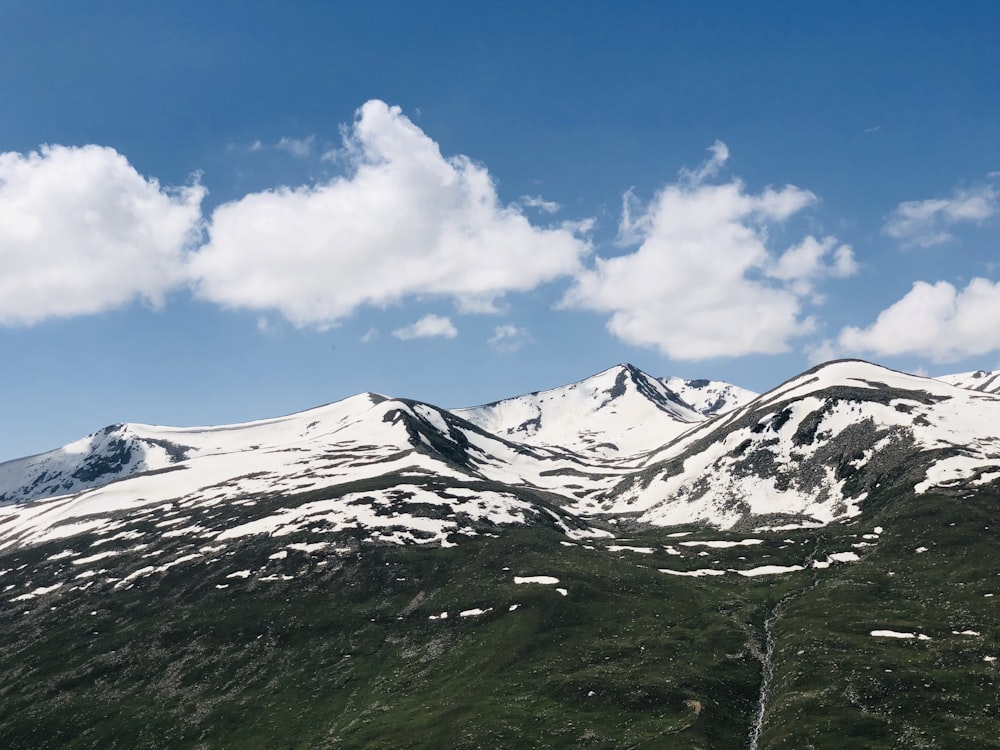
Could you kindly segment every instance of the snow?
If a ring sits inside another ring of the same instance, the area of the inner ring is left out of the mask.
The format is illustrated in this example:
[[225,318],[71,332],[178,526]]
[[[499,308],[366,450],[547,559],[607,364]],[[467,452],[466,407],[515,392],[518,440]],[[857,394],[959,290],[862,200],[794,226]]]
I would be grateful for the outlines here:
[[317,542],[313,543],[295,543],[289,544],[287,548],[292,550],[299,551],[306,553],[314,553],[331,545],[327,542]]
[[122,588],[135,579],[153,574],[157,569],[153,566],[148,566],[141,568],[126,576],[116,584],[115,588]]
[[736,570],[732,571],[742,576],[751,577],[780,574],[799,571],[803,570],[805,566],[797,565],[786,566],[770,565],[761,566],[747,570]]
[[935,379],[955,386],[986,393],[1000,394],[1000,372],[996,371],[991,372],[979,370],[975,371],[940,376]]
[[483,609],[479,608],[474,608],[468,610],[460,611],[459,616],[463,618],[469,617],[480,616],[489,612],[492,611],[492,608]]
[[561,595],[564,597],[568,596],[568,590],[564,588],[556,588],[555,590]]
[[[599,457],[631,456],[645,452],[678,436],[692,425],[704,421],[706,417],[681,398],[664,382],[626,365],[619,365],[577,383],[545,391],[516,397],[477,407],[454,409],[453,413],[491,433],[532,445],[553,446]],[[725,384],[713,384],[733,389],[729,399],[734,403],[750,392]]]
[[[629,366],[614,367],[576,384],[450,413],[432,406],[365,394],[294,415],[220,427],[175,428],[133,424],[115,426],[47,454],[0,464],[0,494],[25,492],[26,481],[47,471],[69,477],[84,459],[107,456],[118,440],[130,446],[134,460],[113,476],[115,483],[92,489],[54,483],[70,494],[0,507],[0,550],[92,534],[96,545],[131,538],[173,538],[190,537],[206,551],[224,541],[256,534],[275,536],[365,530],[369,539],[390,543],[453,546],[459,537],[484,533],[484,527],[534,523],[542,512],[552,517],[568,539],[613,538],[612,534],[584,523],[585,516],[627,513],[641,523],[682,526],[703,522],[727,529],[751,514],[782,514],[796,521],[761,528],[775,530],[812,527],[858,515],[863,496],[849,498],[831,466],[817,466],[821,490],[737,469],[741,445],[749,439],[756,450],[768,450],[782,471],[811,460],[831,436],[868,419],[880,427],[910,430],[918,448],[953,451],[932,466],[917,487],[919,492],[964,481],[980,484],[1000,477],[1000,397],[954,384],[907,375],[863,362],[835,362],[793,379],[748,404],[753,395],[725,384],[651,377]],[[823,389],[844,385],[870,392],[885,386],[927,394],[932,398],[894,396],[892,401],[830,397]],[[467,465],[438,455],[427,441],[419,442],[406,428],[414,419],[464,453]],[[336,496],[340,485],[392,476],[391,487]],[[529,500],[520,488],[543,490],[564,498],[560,513]],[[761,539],[679,541],[677,546],[719,548],[763,543]],[[792,438],[807,416],[817,420],[815,441],[803,443]],[[84,565],[102,558],[65,549],[50,558]],[[852,461],[858,469],[895,439],[891,434]],[[655,548],[612,543],[605,549],[651,555]],[[505,483],[518,491],[481,490],[484,481]],[[972,373],[967,381],[1000,383],[992,373]],[[668,477],[656,467],[666,460],[684,469]],[[857,545],[876,543],[883,528],[878,526],[859,541]],[[323,499],[306,501],[302,492],[324,489]],[[771,425],[770,417],[778,408],[789,418]],[[499,435],[486,434],[462,421],[463,417]],[[858,559],[830,557],[814,566]],[[162,446],[167,442],[180,447],[171,454]],[[199,512],[219,509],[208,521]],[[680,538],[693,532],[680,530],[669,535]],[[281,505],[265,504],[279,496]]]
[[828,555],[827,560],[834,562],[855,562],[860,560],[859,554],[849,551],[845,551],[843,552],[838,552]]
[[928,551],[928,548],[922,546],[917,548],[914,551],[915,553],[920,554],[924,553]]
[[[72,557],[81,554],[72,550],[64,550],[64,551],[54,554],[46,558],[46,561],[56,561],[70,557]],[[8,571],[0,571],[0,575],[1,574]]]
[[655,550],[651,547],[641,547],[621,545],[608,545],[606,549],[613,552],[624,551],[629,551],[642,554],[652,554]]
[[659,569],[660,572],[677,576],[690,576],[694,577],[707,576],[715,576],[724,575],[726,571],[715,569],[700,569],[688,571],[682,571],[667,569]]
[[514,576],[514,584],[531,584],[552,585],[557,584],[561,581],[557,578],[549,576],[539,575],[541,576]]
[[971,636],[982,636],[981,632],[969,629],[970,630],[957,631],[953,629],[952,634],[956,635]]
[[713,548],[729,548],[739,546],[751,546],[763,543],[763,539],[744,539],[739,541],[688,541],[678,542],[682,546],[703,546]]
[[931,640],[928,635],[909,632],[904,632],[889,630],[871,630],[869,636],[886,638],[907,639]]
[[76,565],[84,565],[121,554],[119,551],[107,551],[99,553],[90,556],[78,558],[71,561],[71,564]]
[[799,523],[793,523],[774,526],[763,526],[755,527],[752,531],[759,532],[775,532],[801,529],[808,528],[818,528],[826,525],[819,522],[804,522]]

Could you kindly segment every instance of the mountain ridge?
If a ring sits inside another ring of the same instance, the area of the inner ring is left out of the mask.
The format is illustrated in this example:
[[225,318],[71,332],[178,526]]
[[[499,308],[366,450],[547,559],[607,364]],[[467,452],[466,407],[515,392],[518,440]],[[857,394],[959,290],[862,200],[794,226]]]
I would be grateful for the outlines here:
[[[367,393],[291,415],[234,425],[194,428],[115,425],[59,450],[0,465],[0,544],[16,544],[72,526],[67,516],[117,513],[179,499],[194,507],[217,505],[250,493],[295,498],[377,480],[383,488],[364,502],[396,506],[401,526],[422,526],[424,538],[447,544],[449,534],[479,527],[438,519],[429,533],[426,503],[400,502],[402,491],[439,505],[447,484],[477,483],[492,498],[490,507],[501,519],[539,517],[516,498],[526,492],[550,498],[560,523],[596,534],[589,520],[626,520],[657,525],[697,522],[724,528],[764,519],[813,524],[854,517],[875,479],[863,479],[888,461],[918,461],[923,473],[913,483],[918,491],[954,484],[984,484],[1000,475],[1000,442],[990,427],[1000,421],[1000,397],[854,360],[839,360],[813,368],[754,398],[728,384],[707,384],[733,394],[734,408],[708,417],[696,411],[675,391],[629,364],[616,366],[571,385],[476,407],[449,411],[417,401]],[[55,486],[64,490],[43,513],[26,507],[18,534],[18,506]],[[334,526],[353,516],[324,509]],[[385,518],[369,518],[376,528],[385,527]],[[486,518],[484,505],[468,518]],[[405,509],[409,505],[422,508],[416,517]],[[18,484],[17,470],[29,470]]]

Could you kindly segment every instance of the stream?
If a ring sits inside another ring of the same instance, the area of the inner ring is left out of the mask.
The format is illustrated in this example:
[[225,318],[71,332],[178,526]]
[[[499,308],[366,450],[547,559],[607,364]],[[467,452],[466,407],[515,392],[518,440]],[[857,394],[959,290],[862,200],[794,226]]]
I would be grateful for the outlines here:
[[[773,657],[775,648],[774,628],[780,617],[785,606],[794,599],[814,589],[820,583],[820,576],[816,576],[810,585],[790,592],[777,602],[764,622],[764,650],[755,649],[755,654],[761,662],[762,670],[760,691],[757,708],[749,738],[749,750],[758,750],[758,745],[764,725],[765,716],[770,696],[770,691],[774,673]],[[809,568],[816,557],[819,547],[818,541],[806,563]]]
[[770,689],[774,671],[773,664],[773,657],[775,642],[773,628],[780,616],[782,607],[792,598],[802,592],[794,592],[787,595],[777,603],[764,623],[765,638],[763,651],[759,655],[762,667],[761,683],[757,709],[751,731],[749,743],[749,750],[757,750],[759,741],[763,727],[765,715],[770,694]]

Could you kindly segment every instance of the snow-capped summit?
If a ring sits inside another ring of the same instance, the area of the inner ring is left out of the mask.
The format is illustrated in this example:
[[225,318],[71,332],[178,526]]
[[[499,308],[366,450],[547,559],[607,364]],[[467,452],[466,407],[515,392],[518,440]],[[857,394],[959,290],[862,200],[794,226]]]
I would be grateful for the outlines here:
[[654,454],[646,468],[623,481],[614,491],[587,500],[595,511],[637,513],[641,521],[656,524],[703,522],[724,527],[755,519],[824,523],[857,515],[861,501],[884,482],[920,492],[965,483],[979,484],[1000,478],[1000,398],[855,360],[842,360],[815,367],[764,394],[748,404],[692,430]]
[[658,379],[667,387],[698,412],[708,418],[723,414],[747,403],[757,396],[756,392],[726,382],[701,379],[688,380],[671,376]]
[[1000,394],[1000,371],[988,371],[978,370],[976,371],[952,374],[938,377],[937,379],[955,386],[989,393]]
[[231,425],[182,428],[132,423],[112,425],[55,450],[0,463],[0,504],[74,493],[97,487],[144,472],[162,470],[183,461],[202,456],[241,452],[253,449],[290,444],[313,437],[317,430],[330,428],[329,415],[385,399],[375,394],[361,394],[350,399],[296,414]]
[[[164,531],[206,541],[260,533],[283,534],[303,529],[354,530],[370,539],[403,543],[446,540],[450,534],[473,534],[477,528],[541,520],[571,533],[590,533],[585,523],[560,508],[571,500],[613,484],[623,472],[619,468],[590,466],[576,457],[541,447],[529,447],[495,436],[440,408],[409,400],[366,394],[286,417],[221,427],[183,428],[119,425],[54,452],[2,465],[10,496],[23,501],[0,506],[0,550],[97,530],[145,537],[151,525],[169,525]],[[66,483],[91,483],[53,497],[30,495],[60,468]]]
[[672,440],[692,426],[752,398],[752,392],[726,383],[672,378],[657,379],[629,364],[621,364],[573,384],[506,399],[481,406],[452,410],[456,414],[490,432],[529,444],[565,448],[579,453],[606,458],[635,455],[651,450]]

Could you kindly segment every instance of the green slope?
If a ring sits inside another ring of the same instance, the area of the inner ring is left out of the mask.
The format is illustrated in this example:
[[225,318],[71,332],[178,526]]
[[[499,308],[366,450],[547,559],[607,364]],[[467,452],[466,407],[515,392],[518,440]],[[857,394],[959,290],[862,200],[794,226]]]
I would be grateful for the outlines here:
[[[12,585],[0,601],[0,747],[16,750],[91,748],[740,748],[748,746],[757,711],[766,643],[764,622],[772,619],[774,672],[758,748],[999,748],[1000,706],[995,685],[1000,655],[997,496],[982,491],[974,496],[882,499],[862,522],[819,529],[751,535],[764,543],[725,549],[682,547],[669,530],[647,530],[615,544],[656,547],[652,555],[583,541],[572,545],[552,529],[511,528],[449,548],[375,547],[341,536],[337,546],[309,552],[287,549],[290,542],[317,541],[320,537],[250,538],[209,560],[193,560],[116,590],[113,580],[150,563],[138,553],[110,558],[90,589],[70,592],[72,565],[46,560],[65,543],[0,554],[0,590]],[[659,571],[802,564],[851,548],[863,554],[860,562],[770,576],[678,577]],[[930,640],[872,638],[873,628],[924,633]],[[14,602],[14,593],[66,580],[62,590]],[[749,537],[698,529],[683,541]],[[514,584],[514,576],[556,576],[557,585]],[[876,523],[886,529],[869,547],[854,547]],[[480,616],[459,617],[459,611],[489,610]],[[226,577],[248,569],[249,577]]]

